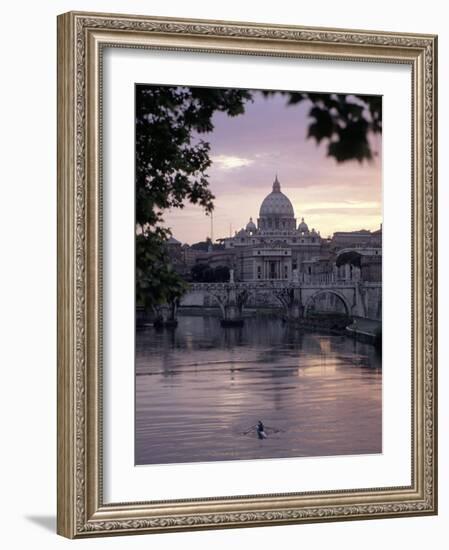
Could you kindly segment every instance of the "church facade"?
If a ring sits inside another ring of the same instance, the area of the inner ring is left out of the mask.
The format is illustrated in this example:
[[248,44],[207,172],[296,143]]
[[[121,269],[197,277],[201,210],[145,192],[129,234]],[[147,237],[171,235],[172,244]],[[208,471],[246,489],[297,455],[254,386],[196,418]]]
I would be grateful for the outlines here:
[[242,281],[291,280],[295,272],[302,273],[310,262],[322,256],[326,243],[315,229],[310,230],[304,219],[298,224],[291,201],[281,190],[281,185],[276,175],[272,186],[272,190],[264,199],[261,204],[256,224],[251,217],[245,228],[240,229],[233,237],[219,239],[224,249],[220,254],[234,260],[227,264],[234,269],[238,279]]
[[[236,281],[248,282],[267,281],[290,281],[294,279],[305,283],[315,281],[343,280],[357,278],[373,282],[382,281],[382,227],[375,231],[363,230],[334,233],[332,237],[322,238],[319,231],[309,228],[304,218],[298,223],[291,200],[282,192],[280,183],[276,175],[271,191],[262,201],[256,223],[251,217],[247,224],[231,237],[218,239],[215,243],[209,242],[208,248],[194,248],[171,237],[167,242],[171,264],[187,281],[192,280],[192,270],[201,265],[214,269],[223,268],[232,269]],[[340,255],[353,251],[360,257],[355,261],[350,259],[346,265],[338,259]]]

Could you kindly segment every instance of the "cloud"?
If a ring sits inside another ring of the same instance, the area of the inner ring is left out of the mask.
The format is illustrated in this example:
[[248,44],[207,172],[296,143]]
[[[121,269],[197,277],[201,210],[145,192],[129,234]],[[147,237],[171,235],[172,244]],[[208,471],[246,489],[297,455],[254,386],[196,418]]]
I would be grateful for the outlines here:
[[219,168],[226,170],[243,167],[251,165],[254,161],[252,159],[235,156],[231,156],[222,154],[221,155],[213,156],[211,158],[212,162],[217,165],[217,163]]

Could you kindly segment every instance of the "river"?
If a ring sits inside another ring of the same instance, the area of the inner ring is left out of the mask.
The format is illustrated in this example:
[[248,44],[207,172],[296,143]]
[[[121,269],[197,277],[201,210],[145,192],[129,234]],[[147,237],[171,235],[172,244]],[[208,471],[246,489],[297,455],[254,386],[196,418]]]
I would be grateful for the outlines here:
[[[177,329],[159,331],[149,328],[136,333],[136,437],[135,464],[181,463],[205,461],[382,453],[382,381],[381,358],[372,345],[359,343],[346,337],[301,331],[276,319],[264,317],[247,318],[243,328],[221,328],[218,317],[180,316]],[[267,439],[259,440],[255,427],[259,419],[265,424]]]

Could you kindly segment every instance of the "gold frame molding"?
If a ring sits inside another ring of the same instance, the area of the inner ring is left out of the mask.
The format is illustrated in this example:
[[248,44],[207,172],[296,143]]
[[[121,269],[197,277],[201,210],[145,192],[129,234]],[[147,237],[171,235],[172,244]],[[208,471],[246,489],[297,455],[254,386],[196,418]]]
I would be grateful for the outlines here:
[[[436,154],[437,36],[246,23],[74,12],[58,16],[58,459],[57,532],[69,538],[110,535],[312,522],[437,514],[437,370],[437,311]],[[408,64],[412,70],[412,210],[413,224],[412,247],[412,414],[411,485],[404,487],[264,495],[134,503],[104,504],[102,494],[102,368],[101,139],[101,64],[103,47],[123,47],[353,61]]]

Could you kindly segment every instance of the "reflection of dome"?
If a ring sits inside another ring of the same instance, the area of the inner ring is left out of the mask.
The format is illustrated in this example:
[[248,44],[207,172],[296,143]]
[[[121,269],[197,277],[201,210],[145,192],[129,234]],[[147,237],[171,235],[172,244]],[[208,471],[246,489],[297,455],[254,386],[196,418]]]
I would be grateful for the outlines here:
[[259,214],[260,218],[273,216],[280,217],[289,217],[294,218],[294,212],[292,204],[286,195],[283,194],[280,190],[280,184],[276,176],[273,186],[273,190],[263,201],[261,205]]
[[251,217],[247,225],[246,226],[246,231],[249,232],[255,232],[257,229],[256,225],[254,223],[252,218]]
[[307,233],[309,230],[307,225],[304,221],[304,218],[301,218],[301,222],[298,226],[298,231],[303,233]]

